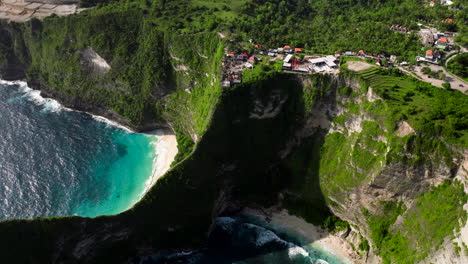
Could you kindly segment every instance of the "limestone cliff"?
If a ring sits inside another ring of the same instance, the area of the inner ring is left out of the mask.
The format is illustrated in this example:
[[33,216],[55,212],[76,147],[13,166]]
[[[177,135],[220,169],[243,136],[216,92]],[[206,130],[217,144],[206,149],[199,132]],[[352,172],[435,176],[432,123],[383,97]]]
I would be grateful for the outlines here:
[[[71,18],[63,20],[50,19],[47,23],[32,21],[23,25],[0,24],[0,77],[10,79],[25,78],[35,87],[73,107],[106,114],[141,129],[159,126],[170,126],[196,143],[195,147],[162,178],[134,208],[119,215],[92,219],[73,217],[7,221],[0,223],[0,257],[7,262],[46,263],[50,262],[91,263],[125,262],[133,257],[160,251],[202,247],[214,216],[234,214],[246,206],[284,208],[310,222],[334,227],[337,216],[349,223],[342,232],[365,263],[405,263],[439,261],[445,254],[463,261],[466,254],[466,213],[462,207],[467,202],[466,187],[466,109],[459,109],[468,99],[456,91],[441,90],[389,71],[371,70],[354,74],[343,69],[340,75],[297,75],[270,71],[251,78],[230,89],[220,90],[219,75],[223,44],[217,34],[206,33],[187,36],[157,30],[151,23],[135,22],[131,16],[119,17],[93,17],[86,21]],[[114,36],[105,29],[123,26],[125,34]],[[451,240],[457,241],[457,246],[449,247]]]

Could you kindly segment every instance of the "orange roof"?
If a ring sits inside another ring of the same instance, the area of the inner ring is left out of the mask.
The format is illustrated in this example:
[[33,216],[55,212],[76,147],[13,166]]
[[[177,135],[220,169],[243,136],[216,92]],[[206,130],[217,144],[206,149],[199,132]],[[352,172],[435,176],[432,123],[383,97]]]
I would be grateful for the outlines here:
[[295,51],[298,52],[302,52],[302,49],[300,48],[295,48]]
[[446,43],[448,43],[448,40],[446,38],[442,38],[438,40],[438,41]]
[[360,54],[364,54],[364,51],[362,50],[359,51]]
[[235,55],[234,53],[230,53],[228,54],[227,55],[227,56],[232,57],[236,56]]
[[433,55],[433,51],[431,50],[427,50],[426,52],[426,56],[432,56]]
[[287,45],[283,47],[285,48],[283,49],[291,49],[291,46]]
[[448,19],[443,20],[443,22],[448,23],[453,23],[454,21],[454,20],[450,18],[446,18]]
[[261,46],[259,44],[255,44],[254,46],[255,48],[259,48]]

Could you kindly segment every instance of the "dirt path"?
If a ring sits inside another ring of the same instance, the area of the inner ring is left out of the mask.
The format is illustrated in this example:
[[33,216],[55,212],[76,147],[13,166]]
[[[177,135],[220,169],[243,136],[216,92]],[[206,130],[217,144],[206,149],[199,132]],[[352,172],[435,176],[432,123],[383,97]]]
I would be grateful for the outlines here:
[[[444,67],[438,65],[428,64],[430,65],[415,66],[415,70],[414,71],[421,79],[423,81],[430,83],[435,86],[442,88],[442,84],[446,82],[450,83],[451,87],[451,89],[455,89],[461,91],[461,92],[466,94],[468,91],[468,83],[448,72]],[[422,67],[428,67],[433,71],[438,72],[440,69],[446,76],[445,80],[441,80],[430,77],[422,72]]]
[[375,66],[365,62],[361,61],[347,61],[348,69],[354,71],[358,71],[365,70],[370,68],[375,67]]

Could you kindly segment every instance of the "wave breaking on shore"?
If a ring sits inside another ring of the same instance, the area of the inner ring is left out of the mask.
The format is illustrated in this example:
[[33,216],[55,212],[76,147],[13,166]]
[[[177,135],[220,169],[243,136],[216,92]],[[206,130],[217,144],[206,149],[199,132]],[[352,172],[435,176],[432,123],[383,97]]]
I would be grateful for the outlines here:
[[[138,197],[138,198],[128,209],[132,207],[136,203],[143,198],[160,177],[164,175],[169,169],[178,151],[176,138],[173,132],[169,129],[162,129],[147,133],[140,133],[151,138],[151,145],[153,146],[155,155],[153,161],[151,174],[144,183],[144,190]],[[95,120],[103,123],[107,126],[119,129],[127,133],[135,134],[139,134],[131,129],[114,121],[102,116],[92,114],[87,112],[71,109],[64,106],[57,100],[43,97],[40,90],[35,90],[29,87],[26,81],[10,81],[0,80],[0,85],[17,86],[19,91],[22,95],[15,100],[27,100],[37,105],[42,107],[41,112],[48,113],[58,113],[62,111],[70,111],[84,113],[88,115]]]

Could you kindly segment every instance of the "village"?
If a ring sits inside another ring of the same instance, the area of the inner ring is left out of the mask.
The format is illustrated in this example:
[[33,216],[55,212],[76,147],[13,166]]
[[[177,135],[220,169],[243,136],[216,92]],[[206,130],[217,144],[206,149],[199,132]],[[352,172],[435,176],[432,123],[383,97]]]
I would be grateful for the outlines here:
[[[466,89],[466,82],[446,71],[441,63],[450,56],[465,52],[466,49],[457,47],[454,43],[454,33],[450,32],[441,32],[434,28],[430,28],[418,23],[419,31],[411,31],[406,27],[399,25],[390,25],[389,30],[404,34],[414,33],[418,35],[422,43],[421,53],[415,57],[414,61],[410,62],[406,61],[399,61],[396,55],[374,54],[367,53],[363,50],[355,51],[336,52],[328,55],[316,55],[310,54],[302,48],[289,45],[276,48],[267,48],[249,39],[249,42],[253,49],[239,53],[227,52],[223,60],[222,87],[228,88],[234,85],[242,83],[242,73],[244,70],[253,69],[260,64],[264,64],[268,62],[277,64],[281,61],[281,71],[302,74],[323,73],[334,74],[339,73],[340,57],[353,57],[364,60],[380,67],[397,68],[403,73],[442,88],[442,83],[447,82],[452,84],[452,88],[459,88],[463,93]],[[444,77],[441,79],[432,78],[424,75],[424,68],[430,68],[435,72]],[[453,23],[453,19],[445,19],[444,23]],[[421,65],[427,65],[430,67],[424,67]]]
[[306,55],[302,48],[295,48],[288,45],[279,48],[271,49],[264,49],[260,44],[253,44],[255,51],[253,52],[244,52],[240,54],[231,53],[227,53],[223,62],[223,74],[222,87],[226,88],[242,82],[242,71],[249,69],[253,69],[255,65],[266,60],[273,62],[281,62],[282,66],[282,71],[306,74],[315,73],[337,73],[338,70],[340,54],[336,53],[335,55],[319,56]]

